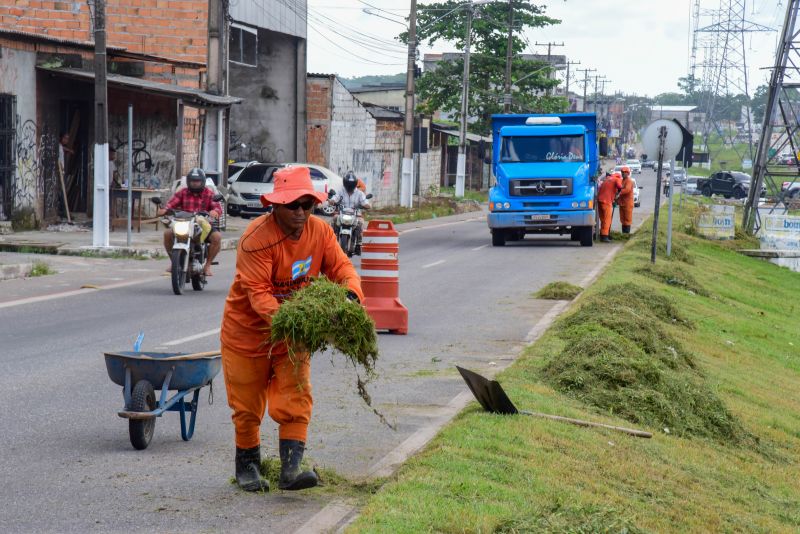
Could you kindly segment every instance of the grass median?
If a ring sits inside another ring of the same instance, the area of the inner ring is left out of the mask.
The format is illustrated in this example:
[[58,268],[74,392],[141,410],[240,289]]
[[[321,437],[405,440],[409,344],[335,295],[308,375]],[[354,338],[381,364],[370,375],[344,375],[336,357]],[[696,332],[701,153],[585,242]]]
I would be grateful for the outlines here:
[[598,281],[579,296],[569,312],[511,366],[496,377],[518,408],[651,431],[653,439],[642,439],[603,429],[589,429],[531,417],[491,415],[474,403],[447,425],[422,453],[411,459],[373,496],[347,532],[797,532],[800,528],[800,343],[796,319],[800,305],[800,274],[734,252],[738,242],[712,243],[691,235],[693,206],[689,202],[675,219],[675,234],[671,261],[660,255],[654,268],[649,262],[650,233],[646,227],[631,239]]

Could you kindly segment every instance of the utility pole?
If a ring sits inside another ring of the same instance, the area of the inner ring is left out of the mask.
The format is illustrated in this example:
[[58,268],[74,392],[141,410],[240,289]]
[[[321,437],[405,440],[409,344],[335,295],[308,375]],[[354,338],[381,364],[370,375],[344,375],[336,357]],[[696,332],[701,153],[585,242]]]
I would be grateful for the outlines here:
[[512,100],[511,97],[511,71],[513,52],[513,6],[514,8],[513,0],[509,0],[508,38],[507,43],[506,65],[505,76],[504,105],[504,113],[510,113]]
[[105,17],[105,0],[95,0],[94,36],[95,42],[94,67],[95,76],[94,113],[94,133],[95,137],[94,150],[93,240],[93,247],[109,247],[109,194],[108,185],[109,172],[107,89],[107,71]]
[[412,208],[414,175],[413,154],[414,101],[415,91],[416,43],[416,0],[411,0],[409,23],[408,44],[407,73],[405,102],[403,155],[400,194],[400,206]]
[[464,60],[463,84],[460,129],[459,149],[457,161],[457,167],[455,191],[455,197],[459,198],[464,196],[466,165],[466,131],[468,115],[469,83],[470,50],[471,44],[471,30],[474,7],[472,1],[466,5],[466,34]]
[[582,63],[579,61],[576,62],[568,61],[566,63],[567,72],[566,70],[565,92],[565,96],[569,99],[570,74],[570,65],[579,65]]
[[577,69],[578,72],[584,72],[583,93],[583,111],[586,112],[587,110],[587,91],[589,76],[589,72],[596,72],[596,69]]
[[593,109],[593,113],[597,113],[597,107],[598,87],[598,83],[601,79],[605,79],[605,76],[601,76],[597,75],[593,77],[595,81],[594,84]]
[[[565,46],[564,42],[560,43],[549,42],[547,43],[541,43],[535,42],[535,46],[548,46],[547,58],[547,62],[550,67],[551,65],[551,48],[554,46]],[[548,96],[551,94],[551,88],[548,88],[546,92]]]

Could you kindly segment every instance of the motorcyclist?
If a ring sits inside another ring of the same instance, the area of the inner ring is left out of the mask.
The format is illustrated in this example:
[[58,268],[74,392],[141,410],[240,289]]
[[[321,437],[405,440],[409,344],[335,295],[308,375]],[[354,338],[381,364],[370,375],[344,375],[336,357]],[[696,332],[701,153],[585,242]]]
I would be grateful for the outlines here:
[[[195,213],[199,211],[206,211],[212,219],[218,220],[221,213],[221,206],[214,198],[214,192],[206,186],[206,176],[203,170],[199,168],[192,168],[186,177],[187,187],[176,192],[163,209],[158,209],[158,216],[164,215],[168,210],[180,210]],[[210,230],[204,238],[209,244],[208,256],[204,268],[204,276],[212,276],[211,267],[213,261],[221,249],[221,235],[216,225],[210,225]],[[164,244],[168,257],[171,257],[172,247],[174,240],[174,234],[172,228],[167,228],[164,232]],[[167,270],[171,271],[171,264]]]
[[[344,191],[336,194],[331,197],[328,202],[341,208],[353,208],[357,210],[372,208],[367,199],[365,192],[357,187],[359,180],[352,171],[348,171],[343,180]],[[363,219],[359,214],[355,228],[356,238],[355,254],[360,254],[363,230]],[[337,212],[333,217],[332,223],[335,231],[338,227],[338,223],[339,213]]]

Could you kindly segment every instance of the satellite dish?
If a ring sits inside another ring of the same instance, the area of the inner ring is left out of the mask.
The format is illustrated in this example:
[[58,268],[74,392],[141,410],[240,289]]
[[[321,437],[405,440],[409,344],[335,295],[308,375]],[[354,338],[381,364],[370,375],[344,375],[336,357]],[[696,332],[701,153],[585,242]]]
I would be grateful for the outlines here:
[[647,154],[655,160],[658,160],[659,144],[659,134],[661,127],[666,127],[667,134],[665,139],[663,157],[664,160],[670,160],[675,158],[683,145],[683,134],[680,128],[675,122],[665,119],[658,119],[646,127],[642,140],[642,144]]

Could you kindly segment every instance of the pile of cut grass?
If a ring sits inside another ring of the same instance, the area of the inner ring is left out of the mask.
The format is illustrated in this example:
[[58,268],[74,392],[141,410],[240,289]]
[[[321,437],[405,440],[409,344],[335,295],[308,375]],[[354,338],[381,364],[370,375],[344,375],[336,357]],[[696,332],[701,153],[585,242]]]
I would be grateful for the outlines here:
[[635,272],[642,275],[671,286],[678,287],[702,296],[709,296],[709,292],[685,269],[675,264],[661,262],[654,265],[649,263],[635,270]]
[[374,323],[362,306],[348,298],[348,289],[321,276],[312,283],[298,291],[288,300],[283,303],[272,319],[271,338],[272,343],[285,342],[292,353],[299,352],[308,352],[312,354],[332,348],[342,353],[355,366],[360,366],[370,374],[374,372],[374,365],[378,355],[377,339]]
[[572,300],[584,289],[579,286],[566,282],[560,281],[549,283],[534,294],[534,298],[553,300]]
[[541,370],[543,379],[556,389],[610,414],[622,417],[637,424],[664,429],[675,435],[704,437],[727,443],[739,443],[748,436],[739,421],[731,414],[713,390],[708,387],[692,356],[665,328],[666,324],[679,324],[690,329],[690,324],[665,297],[648,292],[646,288],[630,284],[611,286],[587,299],[578,310],[558,323],[557,335],[566,342],[560,353],[550,359]]
[[[375,377],[375,363],[378,357],[377,337],[374,323],[362,306],[348,298],[348,289],[321,276],[309,285],[294,293],[290,299],[282,303],[272,319],[271,343],[283,342],[287,345],[290,357],[296,366],[300,364],[297,354],[322,352],[329,349],[334,349],[343,354],[357,370],[356,390],[358,394],[384,424],[394,429],[382,413],[372,407],[372,400],[366,389],[366,384]],[[358,373],[358,366],[366,372],[365,379]]]

